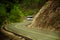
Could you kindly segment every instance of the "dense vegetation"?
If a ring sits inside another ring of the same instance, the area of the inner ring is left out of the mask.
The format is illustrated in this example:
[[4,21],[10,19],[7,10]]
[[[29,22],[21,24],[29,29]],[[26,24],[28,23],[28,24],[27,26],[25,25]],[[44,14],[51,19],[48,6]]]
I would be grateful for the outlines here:
[[23,21],[23,20],[26,16],[36,14],[37,12],[41,7],[47,0],[42,1],[44,0],[1,0],[0,3],[0,25],[2,25],[2,23],[6,21],[9,22],[19,22]]

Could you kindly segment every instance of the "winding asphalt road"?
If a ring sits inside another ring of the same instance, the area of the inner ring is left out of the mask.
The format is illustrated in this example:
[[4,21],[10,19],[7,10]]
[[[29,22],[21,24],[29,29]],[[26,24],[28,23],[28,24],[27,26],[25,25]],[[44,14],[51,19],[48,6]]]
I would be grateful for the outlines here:
[[8,26],[4,28],[6,28],[6,30],[10,31],[19,35],[23,35],[24,36],[32,39],[33,40],[60,40],[60,32],[52,32],[47,30],[43,31],[45,30],[40,30],[36,28],[32,28],[26,27],[32,22],[30,21],[25,21],[21,23],[14,23],[7,25]]

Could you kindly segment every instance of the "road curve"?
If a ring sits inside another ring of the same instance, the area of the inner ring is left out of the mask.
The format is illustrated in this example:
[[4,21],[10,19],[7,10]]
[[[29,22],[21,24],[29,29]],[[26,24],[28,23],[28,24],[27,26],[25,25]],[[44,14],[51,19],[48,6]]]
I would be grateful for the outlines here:
[[7,25],[7,27],[5,27],[7,30],[17,34],[22,35],[26,37],[31,38],[33,40],[60,40],[60,32],[54,32],[48,31],[40,30],[36,28],[30,28],[26,26],[31,23],[29,22],[31,21],[27,21],[25,22],[19,23],[15,23]]

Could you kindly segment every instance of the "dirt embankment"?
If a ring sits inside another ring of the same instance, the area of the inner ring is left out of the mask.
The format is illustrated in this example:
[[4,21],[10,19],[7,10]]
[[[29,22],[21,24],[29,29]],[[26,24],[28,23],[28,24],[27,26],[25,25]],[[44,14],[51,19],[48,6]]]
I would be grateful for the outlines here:
[[16,34],[8,31],[4,28],[0,31],[0,40],[32,40],[32,39],[25,37],[21,35]]

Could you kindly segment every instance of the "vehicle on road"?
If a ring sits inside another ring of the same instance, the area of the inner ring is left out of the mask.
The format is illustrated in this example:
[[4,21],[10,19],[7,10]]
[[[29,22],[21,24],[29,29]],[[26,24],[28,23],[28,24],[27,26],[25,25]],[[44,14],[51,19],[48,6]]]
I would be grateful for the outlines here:
[[33,20],[33,16],[27,16],[27,20],[30,21],[31,20],[32,21]]

